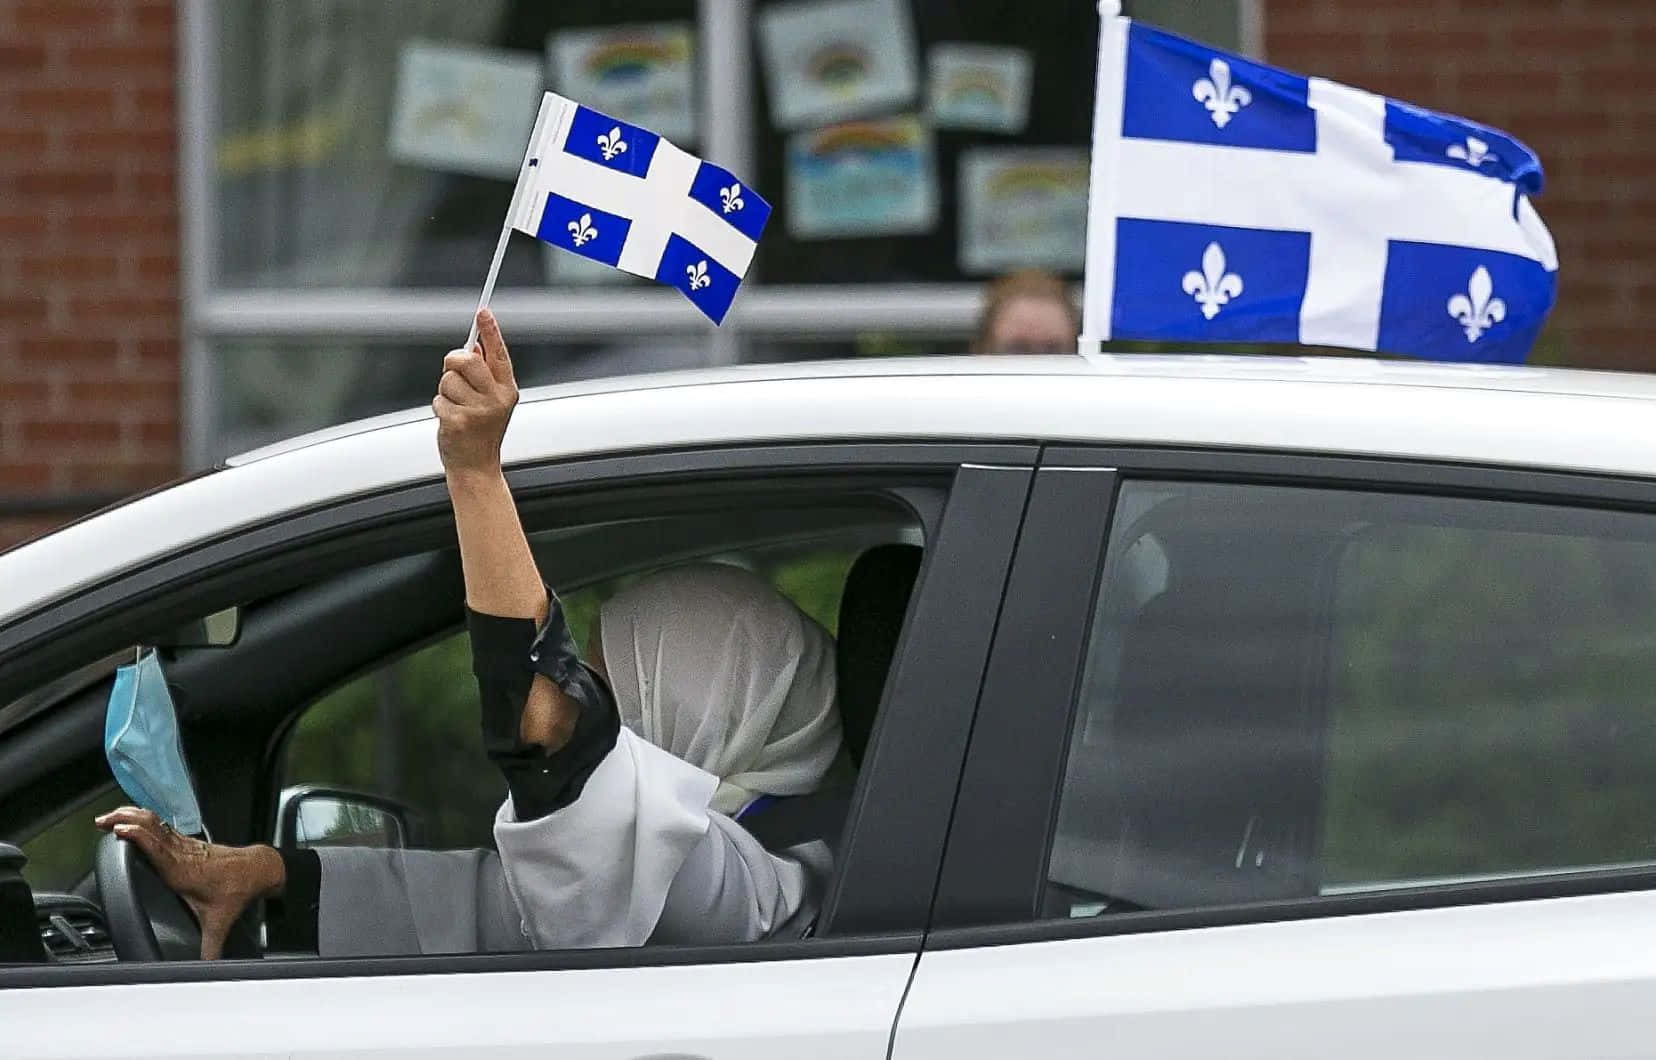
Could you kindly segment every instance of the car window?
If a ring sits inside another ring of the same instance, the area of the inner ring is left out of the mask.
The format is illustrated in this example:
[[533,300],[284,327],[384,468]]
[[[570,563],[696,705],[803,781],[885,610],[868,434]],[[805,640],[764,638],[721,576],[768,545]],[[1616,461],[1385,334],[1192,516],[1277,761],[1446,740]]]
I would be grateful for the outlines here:
[[1049,867],[1045,915],[1076,916],[1143,908],[1178,908],[1656,863],[1656,838],[1642,810],[1656,793],[1656,527],[1649,515],[1458,498],[1225,484],[1128,482],[1121,489],[1100,588]]
[[90,798],[76,805],[22,844],[21,848],[28,859],[21,873],[34,892],[67,892],[86,879],[92,870],[95,850],[101,833],[91,826],[93,818],[131,801],[117,789],[110,787],[102,789]]
[[[507,790],[500,773],[484,754],[478,720],[477,692],[467,635],[461,630],[363,674],[310,706],[299,718],[288,741],[279,777],[284,792],[312,785],[385,797],[411,810],[410,845],[446,849],[493,848],[492,822]],[[827,544],[723,554],[712,558],[754,569],[832,633],[836,631],[840,592],[858,549],[836,540]],[[602,602],[641,576],[640,572],[560,594],[578,644],[585,645]]]

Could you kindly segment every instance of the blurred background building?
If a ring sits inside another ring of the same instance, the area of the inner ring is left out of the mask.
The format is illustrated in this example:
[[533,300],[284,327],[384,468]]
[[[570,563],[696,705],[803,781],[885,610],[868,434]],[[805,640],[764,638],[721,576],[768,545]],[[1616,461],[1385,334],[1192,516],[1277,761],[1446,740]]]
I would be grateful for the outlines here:
[[[731,318],[715,331],[680,296],[517,238],[496,299],[527,383],[687,366],[964,349],[983,279],[1009,267],[1038,264],[1079,279],[1098,16],[1083,0],[0,0],[0,547],[113,499],[279,437],[428,400],[443,351],[461,340],[508,200],[521,146],[543,86],[645,125],[749,178],[778,210]],[[1641,371],[1656,363],[1641,323],[1656,286],[1656,3],[1622,0],[1127,0],[1127,13],[1227,47],[1504,128],[1538,149],[1549,170],[1539,206],[1559,242],[1560,301],[1535,361]]]

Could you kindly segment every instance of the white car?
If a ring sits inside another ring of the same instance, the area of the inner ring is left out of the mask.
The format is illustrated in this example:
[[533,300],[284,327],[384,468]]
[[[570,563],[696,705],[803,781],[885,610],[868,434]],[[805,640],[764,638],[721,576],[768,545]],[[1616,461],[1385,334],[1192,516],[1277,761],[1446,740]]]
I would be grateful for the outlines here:
[[478,747],[452,528],[427,411],[384,417],[256,452],[0,555],[0,833],[31,857],[8,913],[37,926],[50,954],[0,968],[0,1052],[9,1057],[621,1057],[797,1058],[1621,1056],[1656,1056],[1642,1019],[1656,990],[1656,383],[1638,376],[1344,359],[1068,358],[896,361],[747,368],[550,388],[525,394],[507,440],[508,471],[542,565],[578,624],[618,578],[697,556],[754,566],[839,632],[840,708],[861,774],[848,817],[820,826],[838,845],[836,882],[810,936],[733,946],[343,959],[263,952],[251,924],[235,960],[191,961],[193,924],[132,858],[96,852],[93,810],[117,800],[99,743],[112,668],[141,644],[163,644],[207,821],[220,842],[481,844],[502,785]]

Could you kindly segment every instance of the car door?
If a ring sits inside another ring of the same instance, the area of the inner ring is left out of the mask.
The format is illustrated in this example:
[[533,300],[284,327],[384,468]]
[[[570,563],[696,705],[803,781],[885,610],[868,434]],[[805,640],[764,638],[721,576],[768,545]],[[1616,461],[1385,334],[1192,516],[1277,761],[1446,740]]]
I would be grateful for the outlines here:
[[[786,475],[813,464],[818,474],[901,485],[919,475],[944,482],[946,500],[928,527],[926,552],[850,814],[841,864],[812,938],[725,946],[351,959],[273,960],[0,968],[0,1038],[7,1056],[60,1057],[470,1055],[605,1057],[883,1057],[919,947],[993,628],[1033,473],[1029,447],[865,445],[677,454],[670,464],[691,491],[713,471],[721,484],[744,475]],[[605,490],[647,474],[654,489],[663,481],[662,460],[643,458],[513,472],[525,511],[570,489],[602,509]],[[243,542],[219,542],[194,580],[182,556],[173,574],[192,586],[223,576],[259,579],[261,562],[291,563],[293,542],[318,540],[316,511],[287,528],[262,527]],[[433,491],[403,491],[375,508],[353,500],[352,514],[380,540],[405,521],[426,536],[443,503]],[[95,729],[67,716],[29,727],[41,743],[0,743],[0,760],[18,762],[54,733]],[[385,597],[364,600],[364,608],[417,607],[417,597],[384,582],[370,566],[359,573]],[[132,590],[154,607],[154,571],[132,575]],[[354,524],[341,523],[325,548],[347,555]],[[106,614],[120,613],[119,582],[104,589]],[[31,642],[62,647],[49,630],[31,629]],[[97,636],[65,626],[64,638],[96,645]],[[85,603],[65,610],[65,622],[85,621]],[[22,648],[8,660],[26,671],[32,661]]]
[[1037,477],[977,717],[928,941],[894,1037],[893,1060],[972,1056],[1245,1056],[1656,1055],[1641,1017],[1656,986],[1656,852],[1647,805],[1656,787],[1656,490],[1647,482],[1487,469],[1259,455],[1053,449]]

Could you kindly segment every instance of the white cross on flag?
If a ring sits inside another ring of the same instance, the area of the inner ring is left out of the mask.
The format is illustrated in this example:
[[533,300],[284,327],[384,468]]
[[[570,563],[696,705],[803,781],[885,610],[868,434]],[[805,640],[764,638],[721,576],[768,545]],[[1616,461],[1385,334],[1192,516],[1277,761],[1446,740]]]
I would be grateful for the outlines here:
[[715,323],[722,321],[747,270],[771,210],[770,205],[723,168],[697,158],[648,130],[616,120],[548,91],[543,99],[507,219],[510,227],[596,261],[678,288]]
[[1300,343],[1459,361],[1523,361],[1554,301],[1558,263],[1552,238],[1529,201],[1543,187],[1540,161],[1530,149],[1500,131],[1318,78],[1308,78],[1207,47],[1115,15],[1116,5],[1104,0],[1102,18],[1085,286],[1083,345],[1107,339]]

